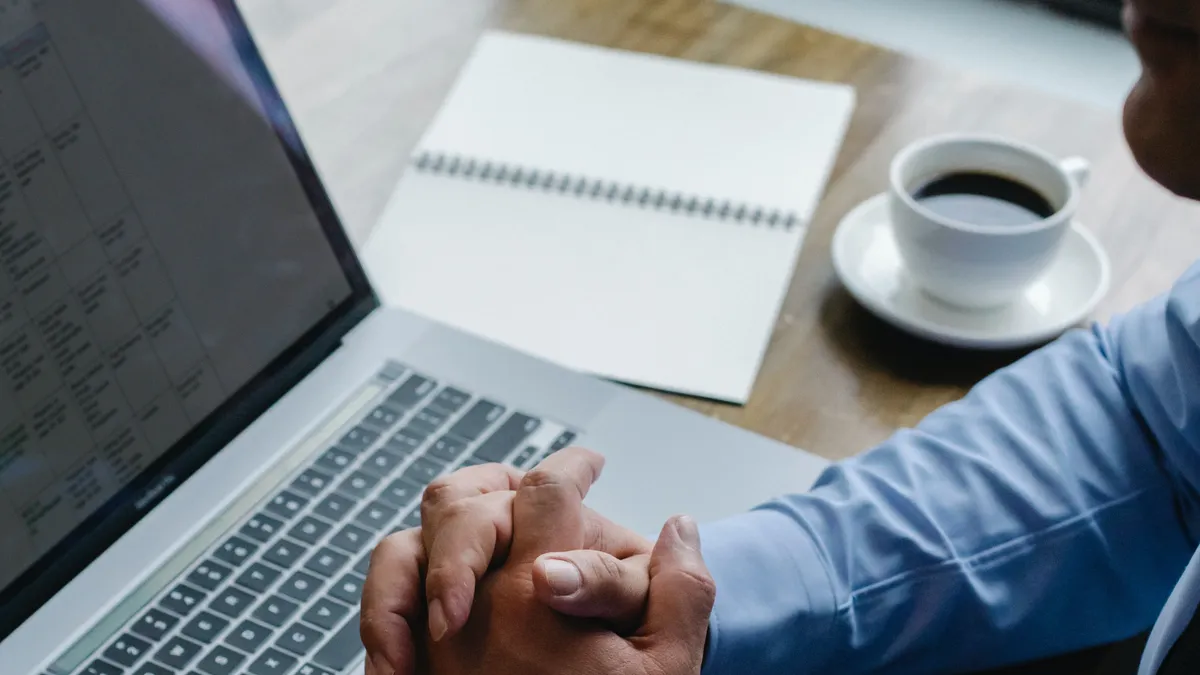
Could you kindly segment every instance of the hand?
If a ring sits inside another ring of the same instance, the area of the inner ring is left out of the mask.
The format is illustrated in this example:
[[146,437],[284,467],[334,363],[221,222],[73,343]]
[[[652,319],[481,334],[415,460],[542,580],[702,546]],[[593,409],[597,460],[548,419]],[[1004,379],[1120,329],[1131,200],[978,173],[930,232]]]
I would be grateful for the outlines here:
[[[428,570],[425,595],[429,598],[431,632],[440,639],[454,636],[463,625],[471,609],[477,581],[495,563],[505,560],[512,538],[512,503],[526,475],[501,464],[467,468],[432,483],[421,502],[423,527],[392,535],[376,548],[364,592],[361,631],[368,652],[367,675],[410,675],[415,672],[418,645],[427,617],[422,596],[422,575]],[[542,556],[534,565],[533,578],[539,598],[549,606],[572,616],[603,618],[625,631],[640,624],[647,600],[650,542],[584,508],[585,548],[590,549]],[[538,470],[583,476],[588,487],[600,473],[604,460],[592,453],[572,447],[545,460]],[[579,570],[578,591],[564,591],[574,580],[574,570]]]
[[643,624],[627,639],[596,622],[564,618],[538,601],[532,571],[540,557],[548,551],[580,548],[586,536],[586,516],[581,502],[590,484],[589,476],[538,469],[527,476],[512,503],[513,537],[510,554],[504,565],[486,576],[480,585],[469,620],[459,635],[436,642],[427,641],[429,671],[441,675],[602,675],[697,675],[701,669],[709,619],[715,597],[715,586],[702,560],[696,523],[685,517],[668,521],[654,547],[649,567],[649,595]]

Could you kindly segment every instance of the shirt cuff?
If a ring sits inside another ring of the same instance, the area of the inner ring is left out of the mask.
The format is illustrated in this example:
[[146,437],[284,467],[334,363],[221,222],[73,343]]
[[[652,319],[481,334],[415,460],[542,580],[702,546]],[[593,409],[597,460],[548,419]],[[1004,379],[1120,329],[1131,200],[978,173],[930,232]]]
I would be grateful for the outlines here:
[[815,672],[828,662],[836,646],[830,636],[836,615],[836,600],[825,562],[813,537],[794,514],[769,507],[700,527],[704,559],[716,583],[717,597],[711,620],[702,675],[797,673]]

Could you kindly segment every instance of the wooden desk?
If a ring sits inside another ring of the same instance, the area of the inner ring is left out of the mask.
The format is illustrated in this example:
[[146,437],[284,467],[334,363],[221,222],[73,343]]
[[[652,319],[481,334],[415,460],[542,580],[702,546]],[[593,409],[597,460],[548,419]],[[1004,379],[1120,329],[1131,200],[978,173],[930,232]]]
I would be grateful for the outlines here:
[[[887,163],[898,148],[923,135],[946,131],[987,131],[1035,143],[1063,156],[1082,155],[1094,162],[1094,174],[1081,215],[1113,254],[1114,290],[1098,312],[1101,319],[1163,291],[1200,253],[1200,209],[1169,196],[1141,175],[1128,156],[1116,116],[1049,96],[977,78],[828,33],[705,0],[242,0],[242,4],[353,236],[361,243],[379,214],[409,152],[438,107],[476,38],[492,26],[857,86],[859,107],[828,191],[815,218],[752,399],[744,408],[676,398],[684,405],[836,460],[880,442],[898,427],[912,425],[941,404],[957,398],[982,377],[1019,354],[979,354],[945,349],[905,336],[869,316],[849,299],[834,277],[829,255],[830,238],[839,218],[860,201],[884,189]],[[1037,672],[1090,672],[1098,659],[1114,673],[1132,671],[1126,661],[1092,657],[1047,665]]]

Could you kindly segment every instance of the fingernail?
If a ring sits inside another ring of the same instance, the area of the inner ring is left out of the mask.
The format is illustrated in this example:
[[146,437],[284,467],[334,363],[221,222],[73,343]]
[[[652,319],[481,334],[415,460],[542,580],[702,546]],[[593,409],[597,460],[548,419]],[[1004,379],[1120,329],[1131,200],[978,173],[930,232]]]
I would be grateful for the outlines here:
[[556,559],[546,559],[542,563],[544,573],[551,589],[556,596],[563,597],[573,595],[582,587],[582,578],[581,573],[577,566],[572,563]]
[[700,537],[698,527],[694,519],[689,516],[680,516],[675,519],[675,527],[676,533],[681,543],[689,549],[698,551],[700,548]]
[[391,664],[380,654],[375,654],[371,660],[371,666],[373,671],[372,675],[394,675],[395,672]]
[[431,637],[434,642],[440,641],[444,637],[448,630],[448,622],[440,599],[434,599],[429,605],[428,623]]

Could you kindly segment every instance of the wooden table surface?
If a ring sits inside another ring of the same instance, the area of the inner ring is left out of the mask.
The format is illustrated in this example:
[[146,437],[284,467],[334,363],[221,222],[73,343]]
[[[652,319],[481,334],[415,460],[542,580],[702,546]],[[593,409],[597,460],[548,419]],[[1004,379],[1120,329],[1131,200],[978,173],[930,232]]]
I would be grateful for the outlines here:
[[[971,353],[928,344],[892,329],[860,309],[839,286],[830,261],[830,240],[838,220],[858,202],[883,190],[890,157],[906,143],[929,134],[951,131],[993,132],[1036,144],[1061,156],[1080,155],[1092,161],[1094,170],[1079,217],[1107,246],[1113,262],[1113,290],[1096,315],[1101,320],[1163,291],[1200,253],[1200,210],[1169,195],[1140,174],[1123,143],[1118,115],[955,71],[826,32],[704,0],[240,0],[355,241],[363,242],[402,170],[406,157],[440,104],[475,40],[487,28],[501,28],[857,86],[860,103],[829,187],[813,222],[751,401],[743,408],[674,397],[679,403],[832,459],[848,457],[886,438],[895,428],[912,425],[939,405],[958,398],[980,378],[1021,355],[1017,353]],[[1134,672],[1128,648],[1120,657],[1107,652],[1055,662],[1019,672]]]

